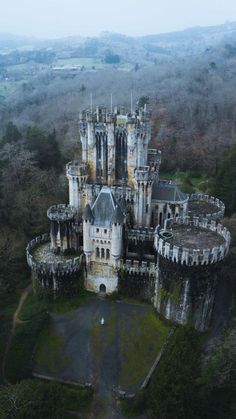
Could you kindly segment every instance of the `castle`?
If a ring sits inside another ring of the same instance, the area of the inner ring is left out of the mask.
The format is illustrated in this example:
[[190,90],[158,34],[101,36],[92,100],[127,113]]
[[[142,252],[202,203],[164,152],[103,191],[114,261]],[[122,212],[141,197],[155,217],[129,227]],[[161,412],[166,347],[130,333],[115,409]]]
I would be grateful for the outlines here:
[[27,247],[27,259],[41,287],[53,289],[54,293],[70,289],[77,280],[79,273],[83,272],[85,288],[90,291],[112,293],[116,291],[131,296],[137,296],[149,299],[160,314],[168,319],[181,324],[191,321],[198,330],[206,330],[210,324],[217,281],[217,265],[227,254],[230,243],[230,233],[218,222],[224,215],[225,205],[216,198],[201,194],[188,195],[180,191],[176,183],[159,179],[159,169],[161,161],[161,153],[149,147],[151,139],[151,115],[146,108],[128,114],[122,108],[110,113],[103,107],[97,107],[96,112],[84,111],[79,116],[79,128],[82,147],[82,161],[73,161],[67,164],[66,173],[69,184],[69,205],[63,204],[55,205],[49,209],[47,214],[51,222],[50,234],[45,234],[32,240]]

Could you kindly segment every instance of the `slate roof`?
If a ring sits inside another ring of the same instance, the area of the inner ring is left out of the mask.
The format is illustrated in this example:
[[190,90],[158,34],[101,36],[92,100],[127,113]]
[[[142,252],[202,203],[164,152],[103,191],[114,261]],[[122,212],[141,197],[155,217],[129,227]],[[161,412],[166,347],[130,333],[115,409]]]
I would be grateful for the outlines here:
[[[114,217],[120,219],[122,214],[122,223],[124,218],[120,208],[116,202],[111,190],[108,186],[103,186],[99,194],[92,207],[92,211],[94,219],[93,225],[101,226],[106,227],[111,227],[112,222],[114,222]],[[120,220],[116,222],[121,222]]]
[[187,195],[185,193],[181,192],[176,183],[172,181],[166,181],[158,180],[160,181],[156,181],[153,183],[152,196],[152,200],[162,201],[169,202],[182,202],[186,200],[187,199]]
[[90,220],[92,221],[94,217],[93,218],[93,214],[91,208],[89,204],[87,204],[84,209],[83,214],[83,220]]
[[112,221],[112,223],[118,223],[122,224],[124,219],[124,216],[119,206],[120,205],[117,205],[115,210],[113,214]]

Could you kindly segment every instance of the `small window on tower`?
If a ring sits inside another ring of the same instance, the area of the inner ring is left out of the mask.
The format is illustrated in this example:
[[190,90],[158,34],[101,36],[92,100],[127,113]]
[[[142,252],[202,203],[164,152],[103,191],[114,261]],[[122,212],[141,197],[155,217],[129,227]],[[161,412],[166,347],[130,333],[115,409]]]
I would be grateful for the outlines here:
[[107,234],[107,229],[104,229],[104,233]]
[[96,232],[99,233],[99,228],[98,229],[97,227]]

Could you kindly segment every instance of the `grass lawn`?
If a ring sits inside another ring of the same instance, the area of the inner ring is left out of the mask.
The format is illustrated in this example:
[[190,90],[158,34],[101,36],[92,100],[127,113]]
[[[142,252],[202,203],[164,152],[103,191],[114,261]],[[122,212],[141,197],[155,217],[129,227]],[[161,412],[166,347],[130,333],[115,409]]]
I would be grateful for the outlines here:
[[21,310],[20,315],[20,319],[23,321],[29,320],[33,318],[39,314],[43,312],[48,311],[59,313],[65,313],[73,310],[77,308],[82,304],[85,304],[89,299],[94,297],[96,295],[93,293],[85,290],[81,290],[79,294],[75,296],[69,297],[59,297],[54,301],[49,295],[43,293],[35,295],[32,291],[27,298]]
[[165,341],[170,330],[168,325],[158,318],[155,312],[150,310],[145,315],[138,314],[130,317],[122,316],[120,325],[121,341],[120,343],[121,347],[121,364],[120,385],[125,387],[130,386],[142,380],[147,373],[154,362],[156,357]]
[[47,320],[48,316],[46,312],[43,312],[33,319],[24,323],[16,325],[15,333],[12,339],[10,347],[7,355],[5,369],[5,374],[7,378],[11,382],[16,382],[22,378],[26,378],[31,377],[33,352],[40,333]]
[[[37,353],[35,358],[36,362],[46,366],[51,373],[55,373],[64,369],[68,364],[68,357],[59,350],[63,347],[64,341],[64,336],[56,334],[52,328],[52,324],[48,321],[41,333],[37,345]],[[49,343],[45,347],[45,341]]]
[[61,313],[65,313],[74,310],[80,306],[80,305],[85,304],[91,299],[96,297],[96,294],[92,292],[85,290],[81,290],[78,295],[71,297],[65,298],[67,297],[60,298],[60,297],[55,300],[52,304],[51,309],[52,312]]
[[[9,334],[12,327],[12,318],[15,311],[17,307],[19,298],[19,293],[15,292],[4,302],[4,306],[2,305],[0,309],[0,317],[1,321],[0,326],[0,365],[2,365],[3,359],[5,352],[6,348],[6,344],[8,340]],[[2,367],[0,370],[0,384],[2,380]]]

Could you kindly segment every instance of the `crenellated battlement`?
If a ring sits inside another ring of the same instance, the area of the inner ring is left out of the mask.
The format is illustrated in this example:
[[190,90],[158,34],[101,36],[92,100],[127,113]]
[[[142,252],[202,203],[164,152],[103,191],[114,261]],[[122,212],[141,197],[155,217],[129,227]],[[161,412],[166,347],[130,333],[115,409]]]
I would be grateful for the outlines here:
[[150,165],[152,166],[140,166],[134,169],[134,175],[136,182],[141,183],[141,185],[144,181],[144,183],[148,182],[150,183],[154,181],[158,176],[158,174],[159,166],[155,165]]
[[66,171],[67,177],[87,177],[89,174],[89,165],[86,163],[80,163],[82,162],[75,160],[77,161],[72,161],[66,164]]
[[47,214],[48,218],[52,221],[56,221],[60,222],[73,220],[77,212],[75,208],[71,205],[67,204],[59,204],[51,206],[47,211]]
[[128,260],[121,260],[121,269],[122,269],[129,274],[134,275],[144,275],[155,276],[157,267],[155,264],[156,263],[142,261],[132,260],[133,261],[126,259]]
[[129,229],[128,232],[128,240],[134,241],[136,242],[153,241],[155,232],[154,228],[150,227],[151,228],[135,229]]
[[140,109],[136,111],[131,113],[123,107],[114,107],[112,112],[103,106],[97,106],[95,111],[87,110],[83,110],[79,115],[79,119],[82,124],[91,122],[96,123],[102,123],[106,124],[113,123],[121,123],[122,118],[125,123],[133,124],[137,124],[150,122],[151,118],[151,112],[144,109]]
[[47,261],[43,259],[39,261],[33,256],[33,252],[37,247],[50,241],[50,234],[44,234],[35,238],[29,242],[26,248],[26,252],[27,262],[30,268],[38,275],[53,275],[62,276],[73,273],[77,272],[81,267],[83,255],[82,254],[74,258],[58,261]]
[[159,255],[173,262],[188,266],[199,265],[206,265],[215,263],[224,259],[229,250],[230,242],[230,233],[225,227],[214,220],[202,219],[198,217],[193,217],[192,219],[188,216],[174,220],[175,219],[169,219],[165,226],[166,228],[168,223],[168,228],[160,229],[160,226],[157,226],[154,237],[154,246]]
[[218,220],[224,217],[225,209],[225,205],[222,201],[215,197],[200,193],[194,193],[189,195],[189,214],[192,215],[196,215],[200,217],[204,217],[209,219]]

